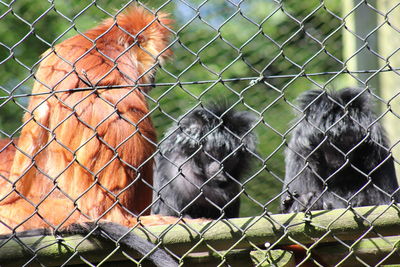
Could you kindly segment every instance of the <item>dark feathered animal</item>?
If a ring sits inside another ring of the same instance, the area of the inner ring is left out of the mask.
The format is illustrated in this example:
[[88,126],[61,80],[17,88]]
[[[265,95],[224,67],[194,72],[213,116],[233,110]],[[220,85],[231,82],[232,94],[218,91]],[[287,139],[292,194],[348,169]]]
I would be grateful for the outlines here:
[[177,124],[170,128],[160,146],[160,152],[155,158],[154,181],[154,188],[152,214],[179,216],[181,215],[187,218],[208,218],[212,219],[238,217],[239,213],[241,184],[240,179],[243,174],[249,167],[249,163],[256,146],[256,137],[251,131],[255,118],[250,112],[228,110],[223,106],[215,106],[207,108],[197,108],[179,119]]
[[400,200],[397,191],[398,185],[395,173],[394,164],[384,130],[373,111],[372,100],[368,91],[351,88],[346,88],[339,91],[328,92],[319,90],[307,91],[299,97],[300,109],[304,111],[297,118],[286,153],[286,174],[284,183],[281,208],[283,212],[295,212],[299,211],[341,208],[349,206],[363,206],[385,204]]

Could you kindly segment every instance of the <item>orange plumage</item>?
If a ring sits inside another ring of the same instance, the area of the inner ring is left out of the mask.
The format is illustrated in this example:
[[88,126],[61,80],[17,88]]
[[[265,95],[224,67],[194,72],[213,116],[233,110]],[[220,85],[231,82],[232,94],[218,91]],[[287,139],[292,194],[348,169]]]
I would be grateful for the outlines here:
[[[65,221],[69,223],[101,218],[129,226],[136,223],[136,215],[149,214],[152,194],[152,161],[151,157],[155,150],[156,140],[155,132],[149,117],[149,111],[142,90],[148,90],[142,86],[139,90],[133,86],[137,83],[142,84],[152,82],[157,62],[162,62],[170,53],[168,49],[169,31],[167,27],[171,22],[165,14],[159,13],[156,16],[140,7],[132,7],[125,13],[118,15],[116,19],[107,19],[101,24],[82,35],[78,35],[66,40],[45,52],[35,77],[36,81],[33,88],[34,95],[30,100],[18,146],[22,152],[17,151],[10,171],[10,180],[16,182],[16,192],[12,191],[11,186],[1,187],[0,217],[2,222],[10,226],[0,228],[0,233],[8,231],[16,226],[21,230],[59,225]],[[89,87],[120,85],[119,89],[94,89]],[[165,221],[156,216],[154,220],[148,217],[147,222],[151,224]],[[77,88],[84,90],[70,91]]]

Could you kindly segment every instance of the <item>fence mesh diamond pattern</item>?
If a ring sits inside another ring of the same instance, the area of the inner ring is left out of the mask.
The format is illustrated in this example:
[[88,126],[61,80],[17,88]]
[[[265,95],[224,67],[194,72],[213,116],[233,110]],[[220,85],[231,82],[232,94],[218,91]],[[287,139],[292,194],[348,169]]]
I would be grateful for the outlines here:
[[346,1],[324,0],[297,1],[289,0],[240,0],[58,1],[0,0],[0,266],[7,266],[319,266],[377,266],[399,264],[400,220],[398,205],[400,192],[397,176],[400,170],[400,133],[395,126],[400,120],[399,87],[400,2],[393,0],[358,0]]

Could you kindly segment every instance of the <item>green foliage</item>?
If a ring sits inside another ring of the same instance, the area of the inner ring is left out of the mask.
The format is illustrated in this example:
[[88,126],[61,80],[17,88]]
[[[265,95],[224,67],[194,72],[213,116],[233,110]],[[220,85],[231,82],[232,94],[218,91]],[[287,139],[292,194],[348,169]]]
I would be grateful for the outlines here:
[[[226,101],[236,108],[253,112],[260,117],[254,130],[259,136],[258,156],[254,158],[254,168],[250,170],[244,182],[241,215],[246,216],[278,211],[279,195],[284,175],[284,163],[283,154],[295,106],[294,100],[301,92],[313,88],[335,87],[343,81],[333,75],[319,75],[300,78],[300,74],[341,70],[341,22],[339,18],[340,3],[334,0],[322,2],[315,0],[301,2],[292,0],[279,2],[266,0],[238,1],[217,0],[204,2],[199,0],[184,1],[171,1],[166,4],[161,0],[148,2],[147,6],[171,13],[175,19],[173,45],[174,56],[170,62],[158,71],[157,85],[147,98],[153,111],[152,116],[160,140],[171,123],[183,114],[201,103],[205,104],[211,101]],[[8,96],[29,93],[34,80],[33,73],[41,55],[45,50],[67,38],[94,26],[102,19],[114,14],[128,2],[105,0],[95,2],[76,0],[53,2],[20,0],[8,5],[0,3],[0,73],[1,108],[0,117],[0,127],[7,135],[15,132],[21,126],[22,106],[27,104],[27,97],[12,99]],[[252,80],[265,75],[264,81],[253,84]]]

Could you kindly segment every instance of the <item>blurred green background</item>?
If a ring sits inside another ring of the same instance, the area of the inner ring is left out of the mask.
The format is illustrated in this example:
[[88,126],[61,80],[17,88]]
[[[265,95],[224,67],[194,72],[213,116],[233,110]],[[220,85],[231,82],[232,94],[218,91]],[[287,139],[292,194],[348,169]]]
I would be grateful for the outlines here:
[[[198,0],[174,1],[152,0],[141,4],[170,13],[175,19],[173,45],[174,56],[171,61],[158,71],[156,82],[160,84],[151,91],[148,98],[154,124],[157,128],[159,139],[175,119],[197,105],[221,99],[241,110],[248,110],[259,116],[259,122],[254,130],[259,137],[258,156],[254,158],[254,165],[243,180],[245,192],[242,197],[241,216],[259,215],[265,212],[278,212],[279,196],[284,176],[284,161],[283,154],[296,104],[294,100],[304,90],[319,88],[339,88],[344,86],[344,76],[318,75],[306,78],[297,76],[303,73],[335,72],[342,69],[342,36],[340,14],[342,1],[328,0],[322,3],[318,0],[300,1],[291,0],[283,1],[260,0],[242,1],[211,0],[206,2]],[[0,129],[3,137],[19,135],[23,110],[29,99],[24,95],[30,92],[34,79],[34,73],[40,54],[50,47],[79,32],[83,32],[127,5],[129,1],[115,0],[100,0],[95,2],[83,0],[43,1],[20,0],[13,2],[7,0],[0,3],[0,89],[2,98],[0,106]],[[249,86],[252,79],[267,75],[266,81]]]

